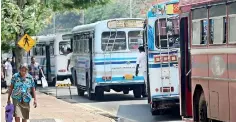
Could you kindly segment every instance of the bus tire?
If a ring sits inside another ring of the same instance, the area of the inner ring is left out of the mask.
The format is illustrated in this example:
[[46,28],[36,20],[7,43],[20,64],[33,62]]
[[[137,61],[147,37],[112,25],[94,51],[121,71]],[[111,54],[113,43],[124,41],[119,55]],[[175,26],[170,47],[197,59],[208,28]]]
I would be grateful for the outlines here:
[[90,92],[92,91],[90,90],[89,89],[87,94],[88,96],[89,101],[90,100],[94,100],[95,98],[95,94]]
[[51,86],[55,87],[56,83],[56,78],[53,78],[53,81],[48,83],[49,86]]
[[204,94],[204,92],[202,92],[199,99],[198,106],[198,114],[199,122],[208,122],[207,111],[207,106]]
[[134,86],[133,93],[135,98],[141,98],[142,90],[143,89],[139,86],[135,87]]
[[96,86],[95,91],[96,100],[102,100],[104,96],[104,91],[102,87],[97,87]]
[[77,87],[77,92],[79,96],[84,96],[84,91]]
[[123,94],[129,94],[129,90],[123,90]]
[[151,112],[153,116],[158,115],[160,115],[160,110],[152,110]]

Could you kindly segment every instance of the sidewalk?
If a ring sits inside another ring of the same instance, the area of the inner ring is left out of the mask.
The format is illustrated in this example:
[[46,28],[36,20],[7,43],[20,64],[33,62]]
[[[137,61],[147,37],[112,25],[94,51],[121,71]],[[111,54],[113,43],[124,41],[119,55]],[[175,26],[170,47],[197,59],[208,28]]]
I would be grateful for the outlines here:
[[[33,100],[31,103],[30,122],[113,122],[115,121],[111,119],[95,113],[86,109],[82,106],[78,104],[76,105],[59,100],[54,97],[37,92],[37,98],[38,106],[37,108],[33,108],[33,104],[32,106]],[[5,107],[7,99],[7,94],[2,94],[1,97],[1,121],[4,122],[5,116]]]

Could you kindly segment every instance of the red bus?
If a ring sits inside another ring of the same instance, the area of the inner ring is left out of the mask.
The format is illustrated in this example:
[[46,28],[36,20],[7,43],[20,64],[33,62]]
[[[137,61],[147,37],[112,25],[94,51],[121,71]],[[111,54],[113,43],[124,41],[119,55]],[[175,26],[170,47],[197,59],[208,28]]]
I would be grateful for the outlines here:
[[193,118],[194,121],[206,122],[211,121],[215,121],[236,122],[236,81],[236,0],[180,0],[180,8],[181,12],[180,17],[180,48],[181,56],[179,61],[180,79],[180,113],[183,118]]

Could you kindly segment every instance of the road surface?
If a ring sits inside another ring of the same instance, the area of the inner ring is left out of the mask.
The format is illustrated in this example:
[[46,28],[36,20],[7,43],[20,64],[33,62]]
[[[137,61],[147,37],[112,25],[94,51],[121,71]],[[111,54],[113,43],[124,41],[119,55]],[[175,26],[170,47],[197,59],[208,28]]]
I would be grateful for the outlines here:
[[[58,98],[71,103],[74,104],[84,104],[85,106],[89,106],[103,110],[113,114],[119,117],[127,118],[128,119],[137,122],[161,122],[159,121],[168,122],[182,122],[180,117],[179,114],[179,110],[177,109],[171,111],[173,112],[170,112],[176,114],[174,115],[172,114],[167,115],[153,116],[151,115],[149,105],[147,104],[147,100],[143,98],[139,99],[133,97],[132,91],[130,91],[130,94],[126,95],[120,92],[120,93],[113,92],[109,93],[105,93],[104,100],[100,101],[96,101],[88,100],[87,96],[86,95],[82,97],[77,95],[77,91],[75,87],[71,87],[72,95],[72,99],[70,99],[70,96],[68,88],[58,88],[57,92]],[[47,88],[38,88],[39,92],[43,92],[53,96],[56,96],[56,88],[54,87],[49,87]]]

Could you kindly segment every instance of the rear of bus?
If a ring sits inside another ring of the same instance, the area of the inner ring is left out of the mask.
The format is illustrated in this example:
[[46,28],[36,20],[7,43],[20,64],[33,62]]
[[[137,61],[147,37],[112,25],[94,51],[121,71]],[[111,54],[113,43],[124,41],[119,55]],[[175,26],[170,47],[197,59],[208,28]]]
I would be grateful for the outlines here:
[[[94,61],[96,76],[95,80],[97,84],[96,88],[102,89],[102,91],[110,91],[111,89],[117,92],[122,92],[127,95],[131,89],[134,93],[134,97],[139,98],[141,97],[141,94],[144,83],[144,79],[140,71],[138,76],[135,76],[135,70],[137,57],[139,53],[138,47],[143,45],[143,39],[142,35],[143,25],[143,19],[118,19],[116,20],[111,20],[105,21],[105,23],[101,22],[96,28],[100,29],[96,32],[95,46],[96,44],[95,50],[99,51],[95,55]],[[101,39],[101,41],[96,41],[96,39]]]
[[[149,13],[148,18],[148,23],[146,33],[147,31],[148,49],[149,47],[148,56],[148,66],[150,89],[150,101],[152,115],[156,115],[164,113],[168,109],[178,106],[179,102],[179,83],[178,66],[177,68],[178,61],[177,61],[179,54],[179,32],[178,28],[179,24],[178,19],[179,19],[177,15],[169,15],[163,14],[165,15],[152,16],[151,17]],[[157,7],[164,6],[168,8],[169,5],[175,6],[177,2],[174,2],[170,4],[158,4]]]
[[55,72],[57,77],[55,78],[58,78],[53,80],[57,80],[61,81],[66,79],[70,79],[72,81],[71,77],[71,73],[70,68],[67,70],[68,59],[69,53],[67,49],[71,49],[71,44],[70,37],[69,33],[68,35],[64,34],[65,35],[59,34],[57,36],[56,34],[55,48],[54,46],[55,54]]

